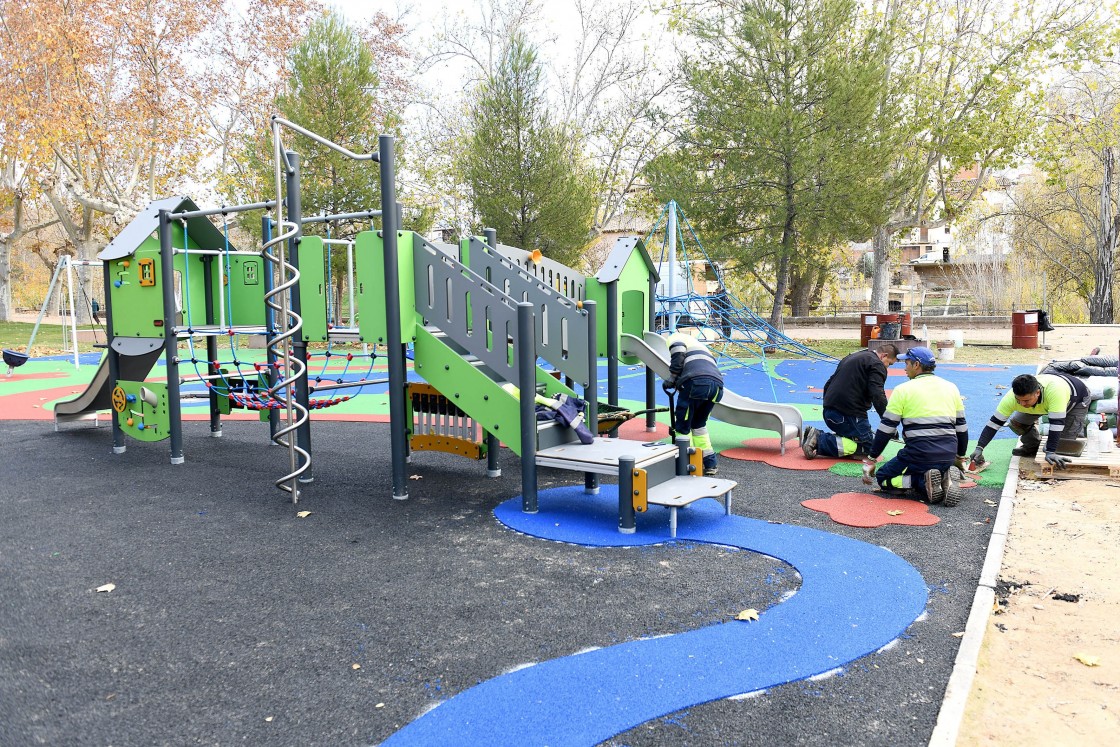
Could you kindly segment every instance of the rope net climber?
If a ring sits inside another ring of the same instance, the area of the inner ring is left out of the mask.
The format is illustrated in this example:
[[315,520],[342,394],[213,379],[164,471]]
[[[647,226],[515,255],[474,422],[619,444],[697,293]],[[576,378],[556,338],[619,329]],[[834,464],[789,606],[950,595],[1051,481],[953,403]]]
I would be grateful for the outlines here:
[[[824,361],[835,361],[834,357],[809,347],[789,337],[769,323],[729,290],[720,266],[710,258],[707,251],[685,216],[674,201],[669,201],[646,238],[647,247],[659,232],[662,238],[658,266],[662,276],[656,300],[656,328],[662,332],[671,332],[683,328],[697,329],[702,339],[717,353],[745,365],[742,351],[748,351],[765,362],[768,356],[780,351],[798,357]],[[710,293],[707,288],[697,289],[692,269],[694,262],[704,262],[707,271],[713,272],[718,289]],[[673,282],[667,282],[666,273],[678,272]],[[681,280],[686,291],[681,293],[674,287]],[[677,253],[670,262],[670,251]],[[689,256],[691,251],[700,256]]]
[[[181,382],[201,382],[207,390],[230,401],[232,405],[251,411],[278,410],[286,406],[282,400],[269,394],[285,383],[283,362],[263,362],[248,360],[253,354],[240,350],[237,337],[242,334],[270,335],[268,330],[250,329],[232,324],[234,304],[228,283],[223,283],[226,297],[219,312],[221,317],[216,327],[209,323],[204,331],[193,326],[191,292],[183,293],[183,322],[189,356],[184,362],[193,366],[195,376]],[[321,352],[307,351],[306,359],[309,367],[315,358],[322,358],[322,364],[309,386],[309,394],[346,387],[357,387],[357,391],[350,394],[330,397],[309,397],[308,406],[313,410],[328,408],[348,401],[362,392],[365,386],[377,383],[371,379],[377,356],[375,348],[359,353],[335,350],[335,343],[328,338],[327,349]],[[205,354],[200,356],[195,347],[195,336],[219,336],[228,338],[231,356],[228,360],[211,359]],[[187,228],[184,221],[183,272],[185,288],[191,288],[191,254],[198,252],[190,249]],[[221,253],[226,277],[232,273],[228,227],[224,226],[225,247]],[[352,378],[351,368],[355,360],[368,359],[368,367],[356,380]],[[332,357],[345,359],[341,371],[331,365]]]

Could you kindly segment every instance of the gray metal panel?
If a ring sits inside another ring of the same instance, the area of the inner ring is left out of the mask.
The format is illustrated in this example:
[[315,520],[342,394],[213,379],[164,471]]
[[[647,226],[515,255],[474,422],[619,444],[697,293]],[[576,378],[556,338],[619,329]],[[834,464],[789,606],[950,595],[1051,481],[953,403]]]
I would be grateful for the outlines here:
[[542,257],[534,262],[529,251],[514,247],[499,244],[496,251],[540,280],[546,285],[555,289],[565,296],[576,300],[585,298],[584,292],[586,277],[575,270],[547,257]]
[[517,303],[498,288],[430,243],[417,236],[414,251],[415,307],[422,317],[469,353],[477,357],[506,382],[518,382],[517,353]]
[[642,240],[638,237],[620,237],[616,241],[602,268],[595,276],[598,281],[605,284],[617,281],[630,257],[633,252],[638,251],[656,283],[660,279],[657,269],[648,253]]
[[588,315],[571,300],[488,245],[475,238],[470,238],[468,248],[469,264],[472,270],[516,300],[533,303],[536,322],[536,354],[582,386],[587,386],[588,370]]
[[[105,261],[131,256],[142,243],[157,231],[159,225],[158,214],[163,209],[173,213],[198,210],[197,206],[189,197],[175,196],[151,202],[136,215],[98,255],[98,259]],[[187,220],[188,234],[201,246],[211,248],[225,247],[224,234],[205,217],[196,217]]]
[[111,343],[113,350],[122,355],[129,356],[141,356],[153,350],[165,347],[165,338],[148,338],[114,337]]

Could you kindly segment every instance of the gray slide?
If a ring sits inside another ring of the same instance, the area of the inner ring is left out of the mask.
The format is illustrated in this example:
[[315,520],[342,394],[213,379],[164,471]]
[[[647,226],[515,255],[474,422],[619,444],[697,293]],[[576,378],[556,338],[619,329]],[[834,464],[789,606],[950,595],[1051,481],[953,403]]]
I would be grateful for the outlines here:
[[[792,405],[767,403],[747,398],[725,389],[722,400],[714,406],[712,416],[718,420],[734,425],[770,431],[779,434],[782,443],[781,452],[785,454],[785,442],[800,437],[803,425],[801,412]],[[629,334],[623,334],[621,340],[621,351],[623,355],[637,357],[658,376],[666,380],[669,376],[669,351],[666,339],[656,333],[646,331],[644,340]]]
[[[108,355],[103,355],[96,372],[86,390],[73,399],[58,402],[54,406],[55,424],[84,419],[99,411],[111,409],[111,395],[114,384],[109,377]],[[120,379],[131,381],[143,381],[164,352],[164,340],[158,339],[115,338],[114,347],[120,354]]]

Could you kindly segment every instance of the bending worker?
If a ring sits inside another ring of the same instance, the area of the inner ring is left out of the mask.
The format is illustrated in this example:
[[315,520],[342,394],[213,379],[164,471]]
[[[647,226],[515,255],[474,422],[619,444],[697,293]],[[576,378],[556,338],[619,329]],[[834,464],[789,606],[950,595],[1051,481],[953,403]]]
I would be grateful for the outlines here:
[[1022,445],[1011,452],[1016,456],[1034,458],[1041,444],[1037,421],[1043,416],[1048,417],[1049,427],[1044,457],[1048,463],[1063,470],[1071,460],[1057,452],[1062,439],[1077,439],[1084,431],[1091,396],[1085,383],[1076,377],[1064,374],[1025,374],[1016,377],[1012,382],[1011,390],[1003,398],[981,434],[971,458],[976,468],[984,465],[983,450],[1003,425],[1008,424],[1011,430],[1020,436]]
[[874,436],[868,417],[868,409],[873,406],[881,420],[887,405],[887,398],[884,387],[888,367],[898,360],[898,348],[892,344],[884,344],[873,351],[865,349],[850,354],[840,361],[835,371],[825,384],[823,398],[823,420],[832,432],[824,432],[807,425],[802,434],[801,447],[806,458],[813,459],[820,455],[831,457],[864,457],[870,453]]
[[949,469],[954,463],[963,470],[968,441],[968,433],[963,402],[958,389],[954,384],[933,374],[937,363],[932,351],[925,347],[915,347],[897,357],[905,362],[908,381],[894,388],[875,435],[870,455],[864,463],[874,465],[900,424],[905,444],[896,456],[877,469],[876,476],[882,492],[918,499],[924,502],[954,506],[960,502],[960,489]]
[[716,358],[705,345],[693,337],[678,332],[668,337],[670,356],[670,379],[663,384],[668,389],[677,388],[678,395],[672,417],[675,431],[681,435],[689,435],[691,446],[703,452],[703,475],[714,475],[718,472],[717,459],[707,427],[707,421],[715,404],[723,397],[723,377],[717,365]]

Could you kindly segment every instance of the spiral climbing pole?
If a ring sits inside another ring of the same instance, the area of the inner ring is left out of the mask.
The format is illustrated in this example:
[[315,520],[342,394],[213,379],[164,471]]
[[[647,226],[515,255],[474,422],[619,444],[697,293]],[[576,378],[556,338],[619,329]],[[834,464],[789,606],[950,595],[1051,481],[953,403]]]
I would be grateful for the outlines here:
[[284,151],[281,134],[282,120],[274,116],[272,125],[274,180],[277,208],[277,234],[263,244],[263,255],[269,264],[273,281],[264,296],[271,322],[268,346],[270,359],[276,362],[275,375],[270,379],[267,396],[279,403],[283,421],[272,437],[274,442],[287,449],[289,457],[289,472],[274,482],[278,488],[290,494],[293,503],[298,503],[300,495],[300,479],[311,469],[311,454],[307,445],[300,445],[300,432],[308,422],[308,408],[299,401],[300,384],[306,390],[307,380],[306,357],[298,355],[296,350],[303,324],[298,307],[299,269],[291,260],[288,249],[298,242],[301,231],[298,194],[298,156]]
[[[299,156],[283,147],[282,130],[289,130],[356,161],[379,162],[379,153],[359,154],[278,116],[272,116],[274,186],[277,198],[277,235],[264,243],[263,252],[272,270],[273,287],[264,294],[271,324],[268,350],[271,377],[267,395],[278,403],[284,420],[273,432],[273,441],[287,449],[289,456],[289,472],[275,482],[276,486],[291,495],[293,503],[298,502],[301,484],[312,481],[309,412],[308,352],[302,333],[303,324],[298,287],[300,275],[296,248],[301,240],[303,222],[354,217],[371,218],[383,216],[384,210],[304,219],[300,201]],[[394,371],[390,376],[391,380],[403,381],[404,367],[401,361]],[[396,223],[391,221],[384,231],[395,239]],[[403,382],[397,385],[403,391]]]

